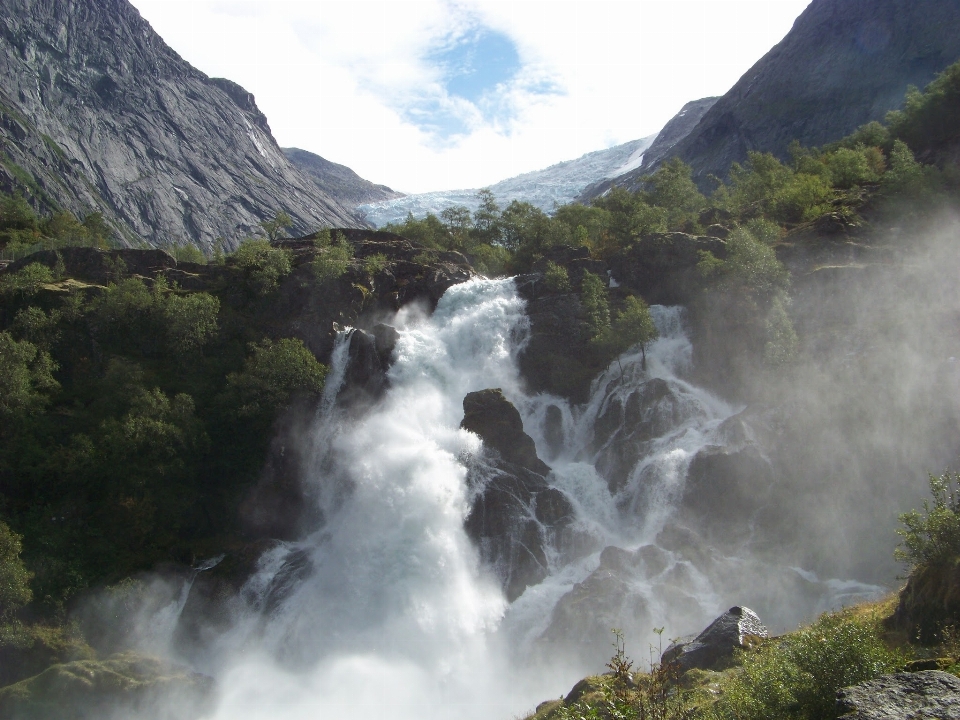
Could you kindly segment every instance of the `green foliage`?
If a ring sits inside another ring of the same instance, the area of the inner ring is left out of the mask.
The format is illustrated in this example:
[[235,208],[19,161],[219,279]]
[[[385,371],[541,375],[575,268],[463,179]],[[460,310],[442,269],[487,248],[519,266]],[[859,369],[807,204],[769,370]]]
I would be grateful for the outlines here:
[[764,244],[771,245],[779,241],[782,234],[782,230],[779,224],[762,217],[750,219],[743,227],[756,239]]
[[793,222],[810,221],[830,211],[834,195],[829,181],[822,176],[804,173],[797,173],[789,178],[774,194],[770,203],[773,217],[785,222]]
[[602,677],[592,678],[591,686],[576,703],[570,705],[560,704],[549,717],[556,720],[693,720],[702,715],[691,702],[691,693],[680,686],[680,673],[675,665],[657,663],[649,673],[633,672],[633,662],[626,656],[622,632],[615,629],[615,653],[607,664],[610,672]]
[[924,500],[922,513],[914,509],[899,516],[902,527],[897,532],[903,538],[895,553],[895,557],[909,566],[911,570],[955,561],[960,555],[960,492],[960,473],[947,472],[939,476],[929,475],[929,484],[933,502]]
[[599,338],[610,328],[610,313],[607,287],[603,280],[595,274],[585,271],[583,276],[580,299],[586,315],[586,322],[591,338]]
[[44,284],[52,283],[54,279],[53,273],[45,266],[39,263],[30,263],[17,272],[3,275],[0,279],[0,295],[17,295],[28,298],[36,294]]
[[21,536],[11,531],[7,524],[0,520],[0,621],[7,621],[21,607],[30,602],[32,598],[32,592],[30,588],[30,581],[32,576],[27,570],[20,557],[22,549]]
[[388,268],[390,264],[389,260],[382,252],[365,257],[363,260],[363,268],[365,273],[372,276],[379,274]]
[[337,243],[321,249],[311,265],[314,275],[321,284],[341,277],[348,271],[353,258],[352,248],[346,243]]
[[826,155],[825,162],[830,174],[830,178],[834,186],[841,189],[849,189],[855,186],[878,181],[882,172],[882,154],[877,159],[877,148],[861,148],[857,149],[841,147],[835,151]]
[[548,289],[554,292],[569,292],[571,288],[568,271],[565,267],[552,261],[547,261],[546,268],[544,274],[544,283]]
[[503,246],[480,243],[472,248],[470,254],[471,261],[477,271],[488,277],[504,276],[511,261],[511,254]]
[[242,242],[238,248],[230,257],[230,262],[238,268],[243,271],[249,287],[254,294],[265,295],[275,290],[278,286],[281,279],[290,273],[292,269],[289,251],[279,248],[273,248],[268,240],[247,239]]
[[941,73],[925,89],[921,94],[915,87],[908,90],[902,110],[888,114],[886,122],[892,135],[904,141],[911,147],[917,150],[938,146],[956,138],[960,109],[960,62],[956,62]]
[[451,249],[466,249],[470,244],[470,233],[473,228],[472,216],[468,208],[464,206],[454,206],[444,209],[440,214],[440,218],[444,224],[451,242]]
[[[5,418],[5,422],[9,422],[11,416],[34,411],[47,401],[46,392],[56,389],[58,384],[51,374],[58,368],[47,352],[39,349],[33,344],[25,340],[18,342],[6,331],[0,333],[0,418]],[[4,434],[0,429],[0,437]]]
[[889,649],[882,640],[878,619],[859,617],[850,610],[822,616],[813,624],[777,640],[768,641],[758,651],[742,652],[739,656],[742,667],[724,689],[713,710],[718,720],[767,720],[771,718],[793,718],[808,720],[819,720],[835,717],[835,697],[838,690],[901,668],[906,658],[900,653]]
[[206,264],[207,259],[203,252],[197,246],[190,244],[179,244],[171,247],[171,253],[178,262],[183,262],[199,264]]
[[271,220],[263,221],[260,224],[267,236],[268,241],[272,242],[282,237],[285,229],[291,227],[293,223],[291,217],[284,211],[278,211]]
[[785,306],[787,302],[786,297],[776,296],[766,319],[766,327],[767,339],[764,350],[764,359],[767,364],[773,366],[779,366],[787,364],[796,358],[799,348],[799,340]]
[[242,416],[248,416],[278,409],[287,404],[294,394],[301,392],[318,393],[322,390],[326,369],[298,339],[284,338],[274,343],[269,340],[251,346],[251,355],[247,358],[242,371],[228,375],[228,382],[238,394],[238,413]]
[[595,342],[608,353],[618,356],[635,345],[639,345],[643,353],[645,365],[645,349],[647,343],[657,338],[659,334],[650,312],[649,307],[643,299],[631,295],[625,299],[623,309],[618,311],[611,325],[595,338]]
[[883,184],[887,189],[897,192],[907,192],[918,189],[923,180],[924,174],[922,165],[916,161],[913,153],[907,145],[900,140],[895,140],[889,156],[889,170],[883,175]]
[[771,297],[787,286],[789,277],[785,268],[777,258],[772,248],[756,239],[746,228],[736,228],[727,239],[727,260],[720,260],[707,251],[702,251],[698,269],[703,277],[712,278],[716,286],[722,290],[743,292],[759,297]]
[[773,198],[788,184],[793,172],[771,154],[750,151],[744,165],[735,162],[730,169],[730,186],[728,198],[729,210],[740,214],[751,210],[769,211]]
[[645,191],[644,198],[649,206],[660,208],[666,211],[666,224],[672,228],[678,227],[687,221],[695,221],[697,215],[707,204],[706,198],[700,193],[691,177],[691,168],[678,158],[673,158],[644,180]]
[[221,306],[218,298],[203,292],[181,296],[174,294],[168,295],[162,305],[162,315],[169,342],[174,352],[183,355],[193,352],[201,348],[218,330],[217,317]]

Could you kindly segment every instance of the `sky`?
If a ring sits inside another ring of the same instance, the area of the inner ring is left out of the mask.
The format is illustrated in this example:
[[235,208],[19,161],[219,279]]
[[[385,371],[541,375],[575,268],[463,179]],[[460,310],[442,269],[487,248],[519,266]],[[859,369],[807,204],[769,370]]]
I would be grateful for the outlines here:
[[211,77],[227,77],[253,93],[281,147],[299,147],[348,166],[366,179],[406,193],[481,187],[590,152],[654,134],[688,101],[726,92],[754,63],[783,38],[810,0],[632,0],[628,1],[452,0],[131,0],[141,14],[179,55]]

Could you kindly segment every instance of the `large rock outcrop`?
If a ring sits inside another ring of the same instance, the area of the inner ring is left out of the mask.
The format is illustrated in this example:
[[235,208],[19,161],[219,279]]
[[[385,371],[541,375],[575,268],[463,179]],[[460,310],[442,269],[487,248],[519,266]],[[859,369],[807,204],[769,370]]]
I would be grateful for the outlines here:
[[549,572],[548,553],[555,548],[568,556],[581,550],[588,541],[574,527],[574,509],[565,495],[548,484],[545,477],[551,469],[537,456],[534,440],[524,432],[520,414],[498,388],[468,393],[464,400],[465,418],[460,426],[479,435],[488,451],[475,459],[470,468],[468,481],[475,493],[471,509],[465,524],[468,535],[478,544],[484,561],[492,566],[501,580],[508,600],[514,601],[528,586],[542,581]]
[[662,660],[663,664],[676,663],[681,670],[685,671],[696,668],[715,670],[721,669],[733,659],[734,650],[754,647],[769,635],[767,630],[756,613],[746,607],[734,606],[715,620],[695,638],[681,640],[671,645],[663,654]]
[[218,237],[234,248],[242,237],[261,232],[259,224],[281,210],[291,215],[294,233],[305,234],[323,226],[364,226],[362,219],[292,165],[277,144],[251,93],[227,80],[209,78],[176,55],[127,0],[8,0],[0,17],[0,147],[4,156],[0,169],[0,190],[19,189],[41,209],[66,209],[80,215],[99,210],[123,244],[163,246],[188,243],[210,250]]

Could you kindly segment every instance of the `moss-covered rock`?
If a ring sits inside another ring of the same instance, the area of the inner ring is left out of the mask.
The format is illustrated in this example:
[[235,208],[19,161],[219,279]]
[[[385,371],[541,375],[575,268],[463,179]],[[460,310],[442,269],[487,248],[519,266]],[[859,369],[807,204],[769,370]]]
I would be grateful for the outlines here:
[[[183,720],[200,716],[214,688],[212,679],[181,666],[132,653],[121,653],[102,660],[82,660],[51,666],[40,674],[0,690],[0,716],[12,720],[77,720],[91,718],[140,717],[148,713],[156,719]],[[170,704],[168,698],[176,698],[176,707]]]

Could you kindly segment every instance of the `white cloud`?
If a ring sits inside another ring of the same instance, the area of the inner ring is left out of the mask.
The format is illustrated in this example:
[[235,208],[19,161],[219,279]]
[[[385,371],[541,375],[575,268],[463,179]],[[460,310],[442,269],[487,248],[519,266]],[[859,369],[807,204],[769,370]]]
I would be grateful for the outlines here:
[[[281,145],[301,147],[351,167],[363,177],[409,192],[480,186],[606,146],[655,133],[687,100],[723,93],[787,31],[808,0],[656,0],[565,2],[475,0],[471,2],[352,0],[214,2],[210,0],[134,0],[134,4],[173,48],[208,75],[228,77],[253,92]],[[508,35],[516,44],[523,68],[495,99],[504,112],[492,113],[445,94],[439,69],[426,59],[432,46],[478,22]],[[470,132],[445,143],[411,122],[410,108],[439,107],[465,123]],[[547,95],[534,91],[547,85],[558,91]]]

